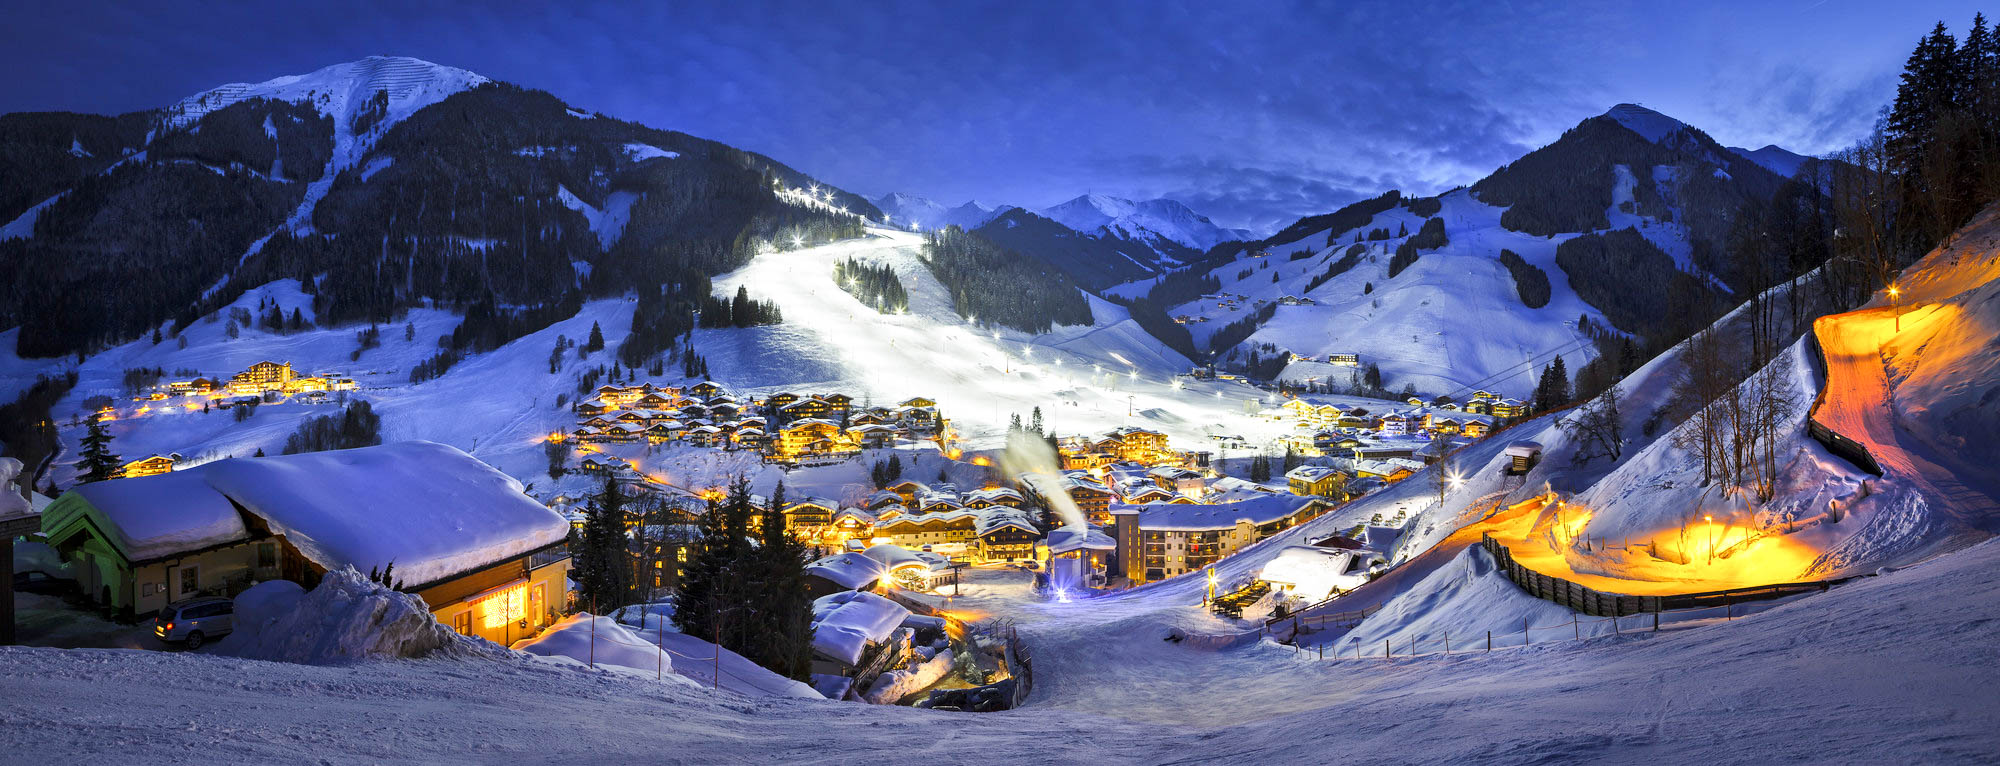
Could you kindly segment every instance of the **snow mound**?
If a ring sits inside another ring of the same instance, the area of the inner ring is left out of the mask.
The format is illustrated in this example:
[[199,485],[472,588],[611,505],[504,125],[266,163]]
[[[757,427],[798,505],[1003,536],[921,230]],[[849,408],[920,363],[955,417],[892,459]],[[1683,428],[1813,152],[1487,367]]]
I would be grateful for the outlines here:
[[913,662],[910,667],[898,669],[882,674],[863,697],[870,704],[893,704],[904,697],[933,685],[950,672],[955,654],[949,650],[942,650],[927,661]]
[[482,639],[461,635],[438,623],[420,597],[393,590],[371,581],[350,566],[328,572],[317,588],[306,594],[290,583],[265,583],[253,587],[237,598],[236,629],[217,646],[221,653],[252,659],[320,665],[375,659],[439,656],[496,659],[508,656],[507,650]]
[[[1381,609],[1343,636],[1333,649],[1336,656],[1381,654],[1386,642],[1395,654],[1408,654],[1414,640],[1418,653],[1443,652],[1447,636],[1459,647],[1483,646],[1490,630],[1495,646],[1522,646],[1524,628],[1562,627],[1561,636],[1606,634],[1612,631],[1610,622],[1580,625],[1580,631],[1570,627],[1577,614],[1568,608],[1528,595],[1498,571],[1494,560],[1482,547],[1469,547],[1407,591],[1386,602]],[[1537,640],[1548,641],[1558,636],[1547,629],[1533,632]]]
[[[653,642],[644,639],[611,617],[579,613],[560,621],[538,636],[514,643],[513,649],[544,657],[563,657],[580,664],[596,664],[657,672],[672,671],[673,658]],[[673,675],[675,681],[686,681],[680,675]]]

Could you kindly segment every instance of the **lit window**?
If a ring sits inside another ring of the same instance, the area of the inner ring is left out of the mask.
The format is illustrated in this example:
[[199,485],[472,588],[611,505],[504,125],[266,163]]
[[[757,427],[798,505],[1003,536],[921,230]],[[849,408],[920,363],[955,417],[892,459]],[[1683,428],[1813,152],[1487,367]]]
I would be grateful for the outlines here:
[[525,619],[526,613],[526,584],[522,583],[492,595],[479,602],[484,611],[483,627],[490,629],[502,627],[509,623]]

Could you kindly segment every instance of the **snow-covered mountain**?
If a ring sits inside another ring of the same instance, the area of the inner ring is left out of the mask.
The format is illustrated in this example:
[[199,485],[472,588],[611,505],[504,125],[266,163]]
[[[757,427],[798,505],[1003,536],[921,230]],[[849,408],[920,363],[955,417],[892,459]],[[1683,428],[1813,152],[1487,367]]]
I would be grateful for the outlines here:
[[1109,235],[1137,241],[1166,240],[1199,251],[1205,251],[1222,241],[1250,239],[1248,230],[1223,228],[1178,201],[1162,198],[1136,202],[1131,200],[1103,195],[1087,194],[1039,211],[1041,215],[1080,232],[1101,236]]
[[1523,394],[1535,383],[1531,369],[1562,355],[1571,371],[1597,354],[1590,335],[1608,332],[1634,337],[1679,331],[1688,320],[1706,321],[1736,301],[1745,278],[1722,242],[1742,205],[1767,203],[1783,178],[1719,145],[1695,127],[1643,107],[1622,103],[1472,185],[1432,198],[1405,198],[1393,193],[1295,223],[1271,237],[1249,243],[1228,259],[1205,261],[1208,284],[1164,294],[1200,346],[1239,364],[1291,355],[1318,360],[1291,363],[1281,374],[1289,380],[1346,383],[1358,370],[1324,363],[1329,354],[1359,354],[1363,364],[1378,364],[1390,388],[1409,384],[1433,394],[1477,388]]
[[[18,327],[17,352],[34,358],[93,351],[159,332],[174,334],[196,318],[274,280],[314,273],[314,309],[327,322],[386,321],[408,308],[434,300],[461,305],[489,291],[494,302],[518,307],[572,305],[579,294],[656,288],[672,270],[715,275],[749,258],[747,243],[780,237],[824,241],[882,214],[865,198],[828,186],[773,159],[705,139],[579,110],[544,92],[525,89],[455,68],[406,57],[372,57],[293,76],[219,86],[155,110],[113,116],[19,112],[0,122],[0,188],[0,267],[41,276],[37,290],[0,289],[0,327]],[[453,265],[474,252],[479,270]],[[698,289],[675,277],[678,290]]]
[[166,123],[179,128],[192,124],[209,114],[248,99],[261,98],[297,103],[305,101],[324,114],[350,126],[361,112],[369,108],[377,93],[387,93],[382,123],[391,123],[460,91],[490,82],[486,77],[465,70],[408,57],[372,56],[360,60],[332,65],[305,75],[284,76],[258,83],[230,83],[187,97],[166,109]]
[[898,192],[884,195],[874,200],[877,207],[891,217],[891,223],[905,229],[914,224],[923,231],[955,225],[967,230],[982,226],[1010,207],[1003,205],[987,205],[976,200],[968,201],[956,207],[949,208],[928,198]]
[[1727,147],[1730,151],[1753,162],[1779,176],[1786,178],[1792,178],[1804,163],[1813,158],[1798,154],[1774,145],[1768,145],[1760,149],[1750,150],[1738,147]]

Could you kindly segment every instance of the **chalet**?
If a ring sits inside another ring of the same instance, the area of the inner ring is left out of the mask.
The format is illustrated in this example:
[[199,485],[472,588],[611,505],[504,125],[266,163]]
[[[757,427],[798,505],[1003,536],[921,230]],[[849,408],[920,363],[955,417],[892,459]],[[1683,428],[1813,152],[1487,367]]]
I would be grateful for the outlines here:
[[616,423],[604,429],[605,438],[611,442],[626,443],[639,441],[643,437],[644,429],[625,423]]
[[85,484],[60,497],[41,514],[44,538],[73,566],[86,598],[131,617],[149,615],[169,603],[199,596],[232,596],[259,580],[286,579],[311,589],[328,570],[351,566],[362,571],[387,567],[429,606],[440,622],[462,632],[506,644],[552,622],[563,610],[568,562],[565,544],[570,528],[562,516],[523,494],[520,483],[454,448],[429,442],[409,442],[355,449],[248,459],[227,459],[161,475]]
[[1350,353],[1333,353],[1327,355],[1326,362],[1329,364],[1352,367],[1357,367],[1360,365],[1358,354]]
[[808,596],[816,598],[835,593],[872,590],[889,575],[888,568],[879,561],[858,552],[848,552],[820,559],[807,566],[805,574],[805,583]]
[[725,393],[721,386],[711,381],[704,381],[688,388],[687,393],[690,397],[699,398],[704,400]]
[[1399,481],[1412,475],[1413,471],[1407,464],[1385,460],[1364,460],[1355,461],[1354,470],[1357,478],[1374,478],[1389,482]]
[[794,458],[851,452],[857,449],[847,435],[837,424],[823,419],[807,418],[788,423],[779,430],[772,454],[781,458]]
[[917,409],[931,409],[937,406],[936,401],[932,399],[923,397],[914,397],[899,403],[901,407]]
[[151,476],[167,473],[173,470],[176,463],[181,457],[178,453],[167,455],[153,455],[146,458],[125,463],[116,476],[128,478]]
[[844,417],[851,411],[852,398],[845,394],[836,392],[821,397],[827,404],[830,415],[837,419]]
[[731,441],[740,448],[751,450],[762,450],[769,442],[768,436],[761,427],[748,426],[736,429],[730,436]]
[[689,428],[685,431],[682,438],[692,445],[703,447],[719,447],[724,441],[724,436],[721,429],[713,425],[704,424],[700,426]]
[[984,508],[996,506],[1002,506],[1018,508],[1023,504],[1024,499],[1020,492],[1014,489],[1006,487],[993,487],[978,490],[968,493],[965,498],[966,508]]
[[677,400],[654,391],[643,396],[633,403],[635,407],[644,409],[661,410],[671,409],[676,406]]
[[600,430],[594,427],[588,426],[579,426],[569,433],[568,437],[576,442],[589,443],[598,441],[602,439],[602,434]]
[[921,549],[928,545],[941,552],[963,552],[966,546],[977,537],[978,515],[971,511],[953,510],[948,512],[903,516],[878,522],[874,530],[875,536],[888,538],[893,544],[913,549]]
[[917,493],[924,491],[926,487],[921,483],[914,480],[906,479],[889,484],[886,489],[895,493],[902,498],[903,504],[908,505],[915,505]]
[[283,390],[297,376],[290,363],[260,361],[232,377],[228,386],[231,393],[247,394],[263,392],[269,390]]
[[862,506],[871,511],[892,505],[902,505],[908,502],[903,496],[892,490],[885,489],[877,491],[868,497]]
[[869,424],[851,427],[846,432],[851,439],[862,448],[879,448],[893,446],[896,440],[897,430],[892,426],[881,424]]
[[632,409],[619,414],[612,418],[616,422],[632,425],[638,425],[642,427],[651,420],[646,414]]
[[831,525],[835,511],[839,510],[839,502],[824,498],[808,498],[789,504],[782,510],[789,528],[794,531],[822,529]]
[[1505,418],[1521,417],[1527,415],[1529,411],[1528,406],[1523,402],[1513,399],[1502,398],[1490,402],[1490,414],[1496,417]]
[[592,399],[579,402],[574,407],[575,413],[581,417],[595,416],[604,414],[614,409],[600,400]]
[[816,397],[810,397],[801,399],[779,408],[778,411],[785,420],[826,419],[831,413],[831,408],[826,400]]
[[1461,433],[1465,436],[1473,438],[1482,438],[1491,433],[1491,424],[1484,420],[1472,419],[1466,419],[1461,426]]
[[1341,497],[1341,488],[1347,477],[1337,469],[1321,466],[1298,466],[1285,474],[1288,486],[1293,495],[1303,496]]
[[829,525],[834,536],[845,539],[850,539],[871,534],[877,517],[866,510],[853,508],[839,508],[832,512]]

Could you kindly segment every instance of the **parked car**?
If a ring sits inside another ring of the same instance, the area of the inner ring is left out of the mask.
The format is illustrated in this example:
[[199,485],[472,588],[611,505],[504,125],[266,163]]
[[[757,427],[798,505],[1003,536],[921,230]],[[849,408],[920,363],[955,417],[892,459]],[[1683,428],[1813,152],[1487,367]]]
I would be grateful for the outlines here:
[[233,628],[233,599],[220,597],[203,597],[171,604],[161,609],[155,620],[154,634],[164,642],[184,644],[189,649],[199,648],[208,640],[229,633]]
[[16,572],[13,576],[13,590],[18,593],[30,593],[53,596],[66,596],[76,592],[77,586],[74,579],[52,575],[41,571]]

